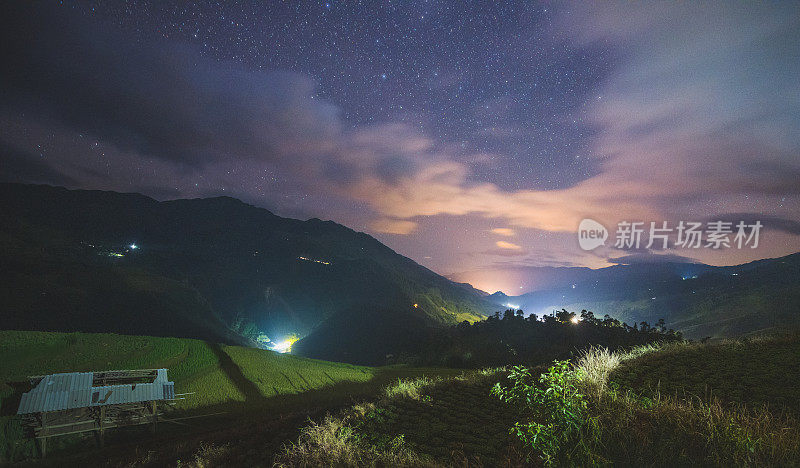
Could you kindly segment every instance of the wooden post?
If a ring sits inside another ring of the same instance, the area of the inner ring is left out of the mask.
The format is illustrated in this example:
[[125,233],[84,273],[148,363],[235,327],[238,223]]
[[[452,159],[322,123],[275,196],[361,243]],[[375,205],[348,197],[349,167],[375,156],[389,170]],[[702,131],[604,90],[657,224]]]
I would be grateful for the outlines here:
[[105,410],[106,410],[105,406],[101,406],[99,414],[98,432],[99,436],[99,444],[102,448],[104,445],[104,428],[103,430],[105,415]]
[[153,423],[152,427],[153,433],[155,433],[157,429],[157,401],[153,400],[152,402],[151,400],[152,418]]
[[[40,413],[41,424],[41,428],[39,436],[44,436],[47,432],[47,418],[46,413]],[[47,438],[45,437],[38,437],[41,458],[45,458],[47,450],[46,444]]]

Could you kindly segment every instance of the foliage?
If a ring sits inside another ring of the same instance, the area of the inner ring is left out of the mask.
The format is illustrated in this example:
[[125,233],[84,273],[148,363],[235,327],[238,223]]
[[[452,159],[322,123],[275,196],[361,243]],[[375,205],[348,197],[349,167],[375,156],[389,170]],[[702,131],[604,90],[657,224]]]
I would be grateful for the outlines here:
[[[574,370],[565,363],[557,363],[534,385],[529,370],[516,368],[514,381],[520,384],[509,387],[496,386],[496,392],[507,399],[524,400],[533,408],[514,428],[547,463],[561,465],[604,466],[608,465],[641,466],[659,465],[674,466],[698,465],[707,466],[749,466],[753,465],[792,466],[800,464],[800,429],[795,418],[766,410],[755,400],[752,404],[723,405],[713,396],[665,396],[656,392],[647,394],[622,389],[617,382],[608,380],[620,366],[636,366],[637,362],[661,355],[694,362],[698,366],[703,357],[733,344],[700,345],[689,343],[672,343],[655,346],[651,345],[624,352],[611,352],[602,348],[593,348],[585,352],[578,361]],[[760,346],[780,349],[786,342],[778,340],[759,341]],[[782,368],[771,367],[769,371],[783,376]],[[706,351],[702,354],[693,353],[698,347]],[[547,388],[554,388],[552,396],[546,393]],[[553,396],[564,395],[567,402]],[[760,385],[755,382],[747,382],[755,388]],[[744,368],[737,382],[748,371]],[[785,382],[786,386],[797,386],[792,382]],[[559,394],[558,388],[569,389]],[[547,430],[560,425],[559,430]],[[551,414],[543,413],[548,407]]]
[[494,369],[446,378],[401,380],[387,387],[382,398],[374,403],[356,405],[337,416],[326,417],[322,422],[305,428],[298,442],[286,448],[278,462],[290,466],[393,466],[397,465],[430,466],[487,466],[516,465],[523,461],[514,448],[515,441],[506,429],[520,409],[515,405],[508,405],[488,396],[492,383],[505,373],[501,370]]
[[552,463],[558,454],[567,446],[574,445],[587,421],[587,401],[579,387],[580,371],[573,369],[569,361],[557,361],[547,371],[539,376],[538,381],[534,381],[529,369],[522,367],[513,367],[508,378],[513,384],[507,387],[497,383],[492,389],[492,393],[505,402],[523,402],[531,414],[526,420],[516,422],[512,430],[517,437],[536,452],[540,452],[545,463]]
[[663,349],[656,353],[648,353],[637,358],[624,361],[615,369],[610,378],[622,388],[652,399],[662,396],[686,399],[699,398],[708,401],[710,396],[729,408],[745,404],[755,409],[765,406],[774,412],[788,411],[800,417],[800,335],[790,335],[770,339],[756,338],[746,338],[715,343],[696,343]]
[[679,334],[667,328],[663,319],[654,326],[631,326],[610,317],[596,318],[592,312],[584,310],[578,314],[564,310],[544,317],[541,321],[534,315],[524,317],[522,311],[509,309],[502,314],[498,312],[484,321],[472,323],[464,322],[456,326],[441,330],[430,335],[420,349],[414,350],[418,357],[414,364],[468,368],[494,367],[508,365],[536,365],[571,358],[575,350],[594,345],[615,349],[627,349],[644,344],[676,341],[681,339]]

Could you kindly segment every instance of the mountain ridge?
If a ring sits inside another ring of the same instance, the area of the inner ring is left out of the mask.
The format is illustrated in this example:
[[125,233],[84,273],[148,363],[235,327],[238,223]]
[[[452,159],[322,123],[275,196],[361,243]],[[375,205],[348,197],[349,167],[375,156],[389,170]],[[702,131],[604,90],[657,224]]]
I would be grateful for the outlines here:
[[700,263],[671,262],[636,263],[628,265],[617,265],[596,269],[577,268],[571,277],[568,270],[562,270],[562,278],[548,285],[519,296],[489,296],[498,306],[509,303],[517,305],[528,313],[545,314],[564,308],[573,311],[587,309],[600,316],[608,314],[617,319],[631,323],[646,321],[652,323],[660,318],[689,338],[718,337],[731,337],[783,325],[796,326],[800,324],[800,252],[782,257],[762,259],[731,266],[713,266]]
[[[450,281],[388,247],[370,235],[330,221],[288,219],[229,196],[159,201],[141,194],[91,190],[71,190],[60,187],[3,183],[0,188],[3,209],[0,218],[0,256],[9,266],[3,274],[0,294],[8,305],[7,328],[45,328],[51,331],[115,331],[212,339],[237,344],[307,335],[344,310],[389,310],[403,317],[415,315],[424,326],[439,326],[480,319],[496,307],[476,291]],[[161,329],[154,325],[137,324],[136,314],[149,321],[162,319],[158,311],[179,317],[192,330],[183,332],[178,322]],[[51,297],[49,306],[36,296],[37,292]],[[60,268],[55,274],[46,268],[54,263]],[[381,328],[381,319],[369,323],[370,327]],[[155,311],[142,313],[142,306]]]

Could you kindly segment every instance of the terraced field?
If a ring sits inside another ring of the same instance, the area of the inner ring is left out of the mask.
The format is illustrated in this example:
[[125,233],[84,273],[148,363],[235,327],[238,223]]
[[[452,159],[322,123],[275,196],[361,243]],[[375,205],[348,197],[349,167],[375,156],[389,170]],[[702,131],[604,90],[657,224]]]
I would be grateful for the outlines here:
[[490,394],[491,387],[497,378],[482,378],[469,379],[450,379],[422,387],[419,398],[393,398],[378,406],[367,417],[364,425],[357,429],[369,434],[389,435],[393,438],[401,437],[410,449],[423,456],[442,462],[455,462],[461,460],[488,466],[496,466],[509,457],[509,450],[513,450],[513,440],[508,431],[515,419],[516,411]]
[[383,397],[376,402],[356,405],[334,417],[329,417],[304,429],[297,443],[287,448],[277,459],[279,466],[312,466],[316,465],[369,466],[518,466],[525,463],[525,451],[508,431],[521,414],[518,407],[503,403],[489,391],[496,382],[505,380],[503,371],[481,371],[438,379],[407,379],[388,386]]
[[778,412],[786,411],[800,417],[800,335],[792,335],[784,337],[767,339],[746,339],[707,344],[697,343],[686,345],[667,347],[656,353],[649,353],[625,362],[611,374],[611,382],[646,397],[669,396],[681,398],[697,397],[706,402],[714,399],[729,406],[744,405],[756,410],[765,407]]
[[175,382],[177,393],[189,393],[185,400],[180,401],[170,418],[203,416],[199,419],[160,425],[157,435],[133,427],[108,434],[106,448],[97,449],[91,435],[56,438],[47,444],[52,460],[79,466],[135,466],[141,464],[173,465],[182,460],[196,458],[196,452],[211,453],[210,447],[227,446],[226,460],[236,459],[242,467],[267,463],[282,446],[295,438],[307,419],[346,407],[357,401],[373,399],[390,383],[399,379],[459,375],[461,370],[395,366],[372,368],[303,358],[259,349],[220,345],[200,340],[107,334],[0,331],[0,430],[0,465],[7,461],[36,458],[37,450],[29,440],[23,438],[21,428],[14,417],[21,393],[30,389],[27,376],[61,372],[90,371],[139,368],[169,368],[169,378]]
[[[179,410],[237,411],[256,406],[280,405],[273,397],[299,394],[341,383],[367,382],[374,377],[375,369],[277,354],[271,351],[220,345],[199,340],[102,334],[0,331],[0,420],[0,461],[34,455],[34,445],[22,439],[21,429],[13,417],[22,393],[30,389],[26,376],[62,372],[168,367],[170,379],[175,381],[177,393],[192,393],[177,405]],[[69,438],[62,438],[63,444],[70,444]]]

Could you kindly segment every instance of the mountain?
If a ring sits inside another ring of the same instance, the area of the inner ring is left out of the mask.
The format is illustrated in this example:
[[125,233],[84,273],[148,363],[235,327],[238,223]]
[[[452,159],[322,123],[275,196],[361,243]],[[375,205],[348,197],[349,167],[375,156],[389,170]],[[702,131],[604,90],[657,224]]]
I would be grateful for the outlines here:
[[[372,237],[330,221],[288,219],[229,197],[158,201],[139,194],[75,190],[40,185],[0,184],[0,258],[4,267],[0,273],[1,329],[104,332],[199,338],[237,344],[326,334],[333,327],[349,327],[359,336],[383,336],[386,327],[433,327],[480,319],[496,307],[478,291],[450,281],[391,250]],[[336,339],[326,345],[337,353],[356,344]],[[323,354],[312,345],[297,345],[312,355]]]
[[547,283],[532,292],[519,296],[489,296],[497,305],[514,304],[529,313],[544,314],[563,308],[573,311],[590,310],[597,316],[609,315],[630,324],[646,321],[652,324],[663,317],[668,325],[690,338],[715,337],[730,337],[767,329],[800,326],[800,253],[780,258],[760,260],[737,266],[717,267],[696,263],[664,262],[617,265],[595,270],[584,268],[548,268],[539,275],[557,270]]

